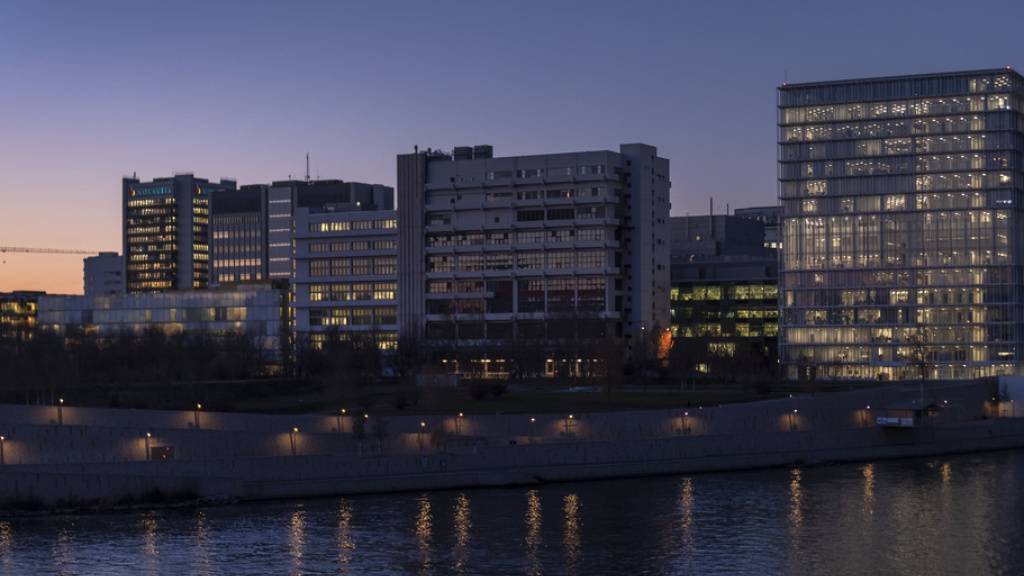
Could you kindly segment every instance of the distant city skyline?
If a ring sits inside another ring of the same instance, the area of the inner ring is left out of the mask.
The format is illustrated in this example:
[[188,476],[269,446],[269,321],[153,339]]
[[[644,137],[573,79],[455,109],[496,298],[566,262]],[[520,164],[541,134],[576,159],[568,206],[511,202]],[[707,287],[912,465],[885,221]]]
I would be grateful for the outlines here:
[[[776,202],[776,87],[782,83],[987,68],[1021,64],[1012,58],[1024,6],[1009,1],[985,4],[983,27],[966,27],[961,5],[943,1],[904,5],[868,1],[838,16],[827,5],[809,2],[687,4],[666,2],[591,2],[484,4],[464,2],[343,4],[339,3],[183,2],[152,4],[107,1],[90,3],[9,1],[0,8],[0,202],[0,245],[120,250],[120,178],[134,172],[144,180],[186,171],[214,181],[226,176],[246,185],[304,175],[306,152],[311,154],[313,176],[395,185],[396,155],[420,148],[491,143],[499,156],[616,148],[621,142],[648,142],[671,161],[673,215],[704,214],[713,195],[717,211]],[[81,256],[0,255],[0,291],[40,289],[58,294],[82,291]]]

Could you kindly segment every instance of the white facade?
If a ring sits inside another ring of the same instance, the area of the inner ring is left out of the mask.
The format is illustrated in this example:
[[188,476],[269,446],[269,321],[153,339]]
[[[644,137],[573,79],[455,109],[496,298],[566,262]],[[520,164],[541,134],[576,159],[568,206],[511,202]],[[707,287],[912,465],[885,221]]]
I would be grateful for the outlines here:
[[317,344],[333,332],[346,338],[353,334],[361,334],[373,337],[381,349],[390,350],[396,348],[398,335],[397,304],[397,218],[394,210],[338,212],[300,208],[295,213],[295,239],[293,291],[294,327],[300,342],[307,341]]
[[651,331],[669,327],[669,164],[651,145],[623,145],[619,152],[601,151],[498,158],[491,157],[488,146],[483,156],[419,152],[398,157],[398,198],[401,294],[399,312],[403,333],[429,341],[498,342],[522,339],[555,340],[613,337],[624,339],[627,349]]

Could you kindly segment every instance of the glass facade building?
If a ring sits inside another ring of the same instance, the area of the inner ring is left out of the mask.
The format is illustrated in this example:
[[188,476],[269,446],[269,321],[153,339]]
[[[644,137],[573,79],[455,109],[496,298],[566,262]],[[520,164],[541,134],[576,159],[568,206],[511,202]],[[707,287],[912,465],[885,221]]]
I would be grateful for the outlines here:
[[207,288],[210,283],[210,196],[220,190],[235,190],[235,181],[224,180],[216,184],[189,174],[178,174],[172,177],[143,182],[134,177],[122,179],[122,234],[125,265],[125,291],[131,294]]
[[779,192],[783,213],[781,276],[780,356],[790,379],[849,380],[960,379],[1018,373],[1024,330],[1024,293],[1022,289],[1022,152],[1024,148],[1024,77],[1006,68],[966,72],[789,85],[779,87]]
[[140,294],[125,294],[109,296],[40,296],[38,300],[38,324],[40,328],[62,334],[76,330],[103,338],[113,338],[123,334],[141,335],[154,328],[167,334],[202,333],[213,336],[236,334],[246,334],[268,362],[282,359],[282,327],[287,303],[284,292],[268,284],[249,284],[226,289],[212,289]]

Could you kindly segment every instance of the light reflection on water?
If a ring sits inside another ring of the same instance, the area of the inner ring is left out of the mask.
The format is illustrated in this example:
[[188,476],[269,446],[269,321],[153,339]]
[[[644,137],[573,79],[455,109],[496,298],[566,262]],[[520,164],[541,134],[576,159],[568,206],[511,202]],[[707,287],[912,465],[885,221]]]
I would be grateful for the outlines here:
[[467,558],[470,542],[472,523],[469,497],[464,493],[460,493],[456,498],[454,509],[453,517],[455,540],[455,545],[453,549],[453,553],[454,567],[457,574],[464,574],[467,567]]
[[0,574],[211,574],[605,574],[835,574],[894,573],[915,575],[976,574],[1016,574],[1024,560],[1019,543],[1024,536],[1023,451],[872,464],[549,485],[537,487],[381,495],[202,508],[69,516],[7,517],[0,521]]

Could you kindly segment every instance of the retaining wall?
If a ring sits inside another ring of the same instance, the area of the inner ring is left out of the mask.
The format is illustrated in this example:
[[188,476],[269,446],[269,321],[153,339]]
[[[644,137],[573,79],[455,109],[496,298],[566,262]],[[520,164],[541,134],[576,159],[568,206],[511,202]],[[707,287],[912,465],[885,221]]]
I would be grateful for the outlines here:
[[[143,498],[154,492],[191,497],[252,499],[510,484],[739,469],[809,463],[917,456],[1024,446],[1024,421],[993,400],[995,384],[967,384],[931,389],[926,399],[943,408],[919,427],[904,430],[876,427],[874,418],[896,403],[921,397],[917,387],[895,387],[711,407],[703,406],[667,410],[561,414],[378,416],[301,415],[291,416],[73,408],[0,406],[0,435],[4,435],[0,483],[0,502],[53,506],[68,503],[109,504]],[[148,460],[148,447],[173,447],[173,460]]]

